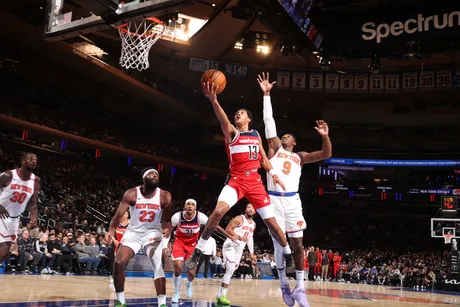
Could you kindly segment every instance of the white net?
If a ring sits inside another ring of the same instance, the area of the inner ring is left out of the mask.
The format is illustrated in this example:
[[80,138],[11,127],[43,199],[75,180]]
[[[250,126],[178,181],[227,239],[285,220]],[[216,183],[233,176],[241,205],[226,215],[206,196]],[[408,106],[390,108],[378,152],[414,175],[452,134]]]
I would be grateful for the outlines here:
[[166,28],[161,21],[155,18],[148,18],[140,22],[136,22],[134,21],[118,27],[119,34],[122,41],[122,48],[120,60],[120,65],[127,69],[136,69],[140,71],[149,68],[149,53],[151,48],[160,38]]
[[445,244],[450,244],[453,236],[452,234],[444,234]]

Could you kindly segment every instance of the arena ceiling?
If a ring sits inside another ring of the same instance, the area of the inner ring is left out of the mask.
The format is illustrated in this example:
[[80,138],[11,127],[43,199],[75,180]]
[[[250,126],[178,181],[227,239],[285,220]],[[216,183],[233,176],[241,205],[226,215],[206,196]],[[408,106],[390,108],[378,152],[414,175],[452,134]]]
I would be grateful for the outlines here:
[[[313,129],[314,120],[326,115],[332,119],[331,126],[334,132],[336,148],[334,155],[346,156],[353,152],[364,152],[367,157],[376,157],[386,153],[390,156],[425,153],[431,156],[441,153],[457,154],[460,150],[459,146],[451,144],[452,136],[457,135],[459,131],[454,112],[449,120],[447,133],[440,128],[423,130],[424,139],[417,138],[418,130],[402,127],[390,129],[383,124],[384,120],[380,119],[373,122],[375,113],[391,114],[400,109],[405,117],[420,105],[428,105],[434,100],[441,106],[435,111],[437,119],[452,106],[459,107],[454,94],[447,93],[441,97],[424,93],[410,94],[389,97],[384,95],[348,95],[342,98],[338,95],[310,94],[295,92],[278,92],[275,97],[279,131],[295,131],[305,148],[316,148],[321,145]],[[203,0],[184,8],[183,14],[209,20],[209,24],[191,38],[189,44],[180,44],[161,39],[150,51],[153,75],[160,75],[185,86],[190,90],[190,97],[197,101],[197,105],[186,104],[187,108],[179,106],[176,110],[193,108],[204,116],[198,122],[198,126],[203,125],[207,134],[202,137],[210,143],[214,143],[212,133],[221,134],[209,107],[199,91],[198,82],[201,73],[187,71],[189,57],[197,57],[243,64],[274,71],[278,68],[295,69],[320,69],[317,58],[307,50],[298,55],[287,57],[276,48],[265,58],[253,50],[244,51],[233,48],[236,40],[247,32],[266,33],[276,43],[282,38],[278,30],[250,14],[245,17],[234,18],[233,11],[238,9],[239,2],[235,0],[223,1]],[[407,8],[432,5],[435,1],[398,1],[324,0],[314,2],[315,12],[318,16],[350,15],[350,18],[378,10],[403,10]],[[230,112],[237,106],[243,105],[255,110],[255,115],[260,119],[260,97],[253,74],[248,77],[254,84],[250,85],[244,80],[235,81],[221,97],[224,105]],[[5,9],[14,16],[39,29],[43,26],[45,1],[41,0],[9,1]],[[383,66],[388,69],[432,67],[440,65],[452,65],[460,60],[456,52],[430,55],[421,59],[382,59]],[[116,67],[120,48],[120,41],[116,30],[106,30],[66,41],[70,43],[83,40],[93,42],[107,52],[112,65]],[[369,59],[349,59],[337,57],[331,69],[337,70],[365,71],[369,64]],[[66,81],[54,69],[47,71],[51,81],[70,88],[69,83],[77,84],[81,74],[75,75]],[[91,78],[84,81],[95,90],[105,82],[114,82],[101,75],[90,76],[97,79],[96,84]],[[428,106],[418,122],[426,122],[436,127],[431,121],[433,112]],[[175,122],[188,123],[197,119],[184,112],[181,117],[177,112]],[[112,93],[106,107],[117,100],[122,108],[127,99]],[[35,78],[39,78],[46,65],[36,64],[30,71]],[[65,52],[57,45],[41,43],[50,48],[49,57],[53,59],[55,52]],[[164,114],[155,110],[165,109],[168,105],[159,103],[151,114]],[[168,117],[158,116],[159,123],[172,124]],[[56,61],[65,66],[70,67],[67,56]],[[148,117],[138,104],[138,114]],[[148,103],[148,94],[140,98]],[[21,36],[16,34],[16,42],[21,42]],[[136,96],[136,92],[130,92],[130,97]],[[207,129],[210,122],[214,130]],[[255,128],[264,129],[260,123]],[[107,93],[114,90],[107,87]],[[134,103],[130,107],[134,113]],[[180,69],[185,64],[186,70]],[[36,36],[37,41],[43,38]],[[212,120],[202,120],[207,117]],[[349,117],[349,121],[342,120]]]

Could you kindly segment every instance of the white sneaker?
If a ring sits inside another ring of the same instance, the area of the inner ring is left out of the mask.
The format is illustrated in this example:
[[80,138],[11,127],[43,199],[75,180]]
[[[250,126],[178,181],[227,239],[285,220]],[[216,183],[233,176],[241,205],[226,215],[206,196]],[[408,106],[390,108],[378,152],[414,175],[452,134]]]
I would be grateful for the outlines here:
[[171,303],[179,303],[180,296],[180,292],[175,292],[171,299]]
[[41,274],[49,274],[50,273],[47,268],[45,268],[41,270]]

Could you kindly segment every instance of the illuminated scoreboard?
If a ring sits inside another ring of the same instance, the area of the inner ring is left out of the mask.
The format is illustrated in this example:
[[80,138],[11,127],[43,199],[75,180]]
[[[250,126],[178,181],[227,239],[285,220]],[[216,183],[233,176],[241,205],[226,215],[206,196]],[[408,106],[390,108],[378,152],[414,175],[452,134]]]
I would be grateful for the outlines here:
[[441,199],[441,215],[444,217],[456,217],[458,208],[458,198],[455,196],[442,196]]

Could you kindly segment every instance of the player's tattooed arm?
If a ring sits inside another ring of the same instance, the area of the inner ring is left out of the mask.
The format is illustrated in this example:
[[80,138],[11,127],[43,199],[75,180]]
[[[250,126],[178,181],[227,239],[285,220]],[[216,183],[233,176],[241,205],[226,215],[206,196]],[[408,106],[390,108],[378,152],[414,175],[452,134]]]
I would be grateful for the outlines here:
[[36,224],[37,226],[38,218],[38,194],[41,188],[41,181],[39,177],[36,177],[35,181],[34,192],[29,202],[30,222],[30,223],[33,228]]
[[328,126],[326,122],[322,120],[316,121],[317,125],[315,128],[322,138],[322,148],[320,151],[308,152],[299,152],[298,154],[301,159],[301,164],[313,163],[321,161],[330,158],[332,155],[332,145],[329,136],[328,137],[329,130]]
[[116,229],[120,223],[124,214],[128,211],[130,205],[134,205],[136,201],[137,193],[135,188],[131,188],[133,189],[130,189],[125,192],[116,212],[114,217],[112,219],[109,227],[109,231],[106,236],[109,236],[110,240],[114,236]]
[[169,238],[173,228],[171,221],[172,215],[172,209],[171,205],[172,201],[172,197],[170,192],[163,190],[161,190],[161,197],[162,203],[161,205],[163,209],[163,235],[168,238]]
[[217,118],[219,120],[223,134],[224,134],[227,143],[231,142],[231,141],[237,132],[236,128],[232,125],[227,115],[218,102],[216,92],[218,87],[214,87],[214,83],[207,83],[203,85],[203,91],[205,95],[210,101]]
[[241,216],[236,216],[238,217],[233,218],[227,226],[225,230],[228,234],[228,237],[235,241],[235,240],[239,240],[247,242],[247,239],[239,236],[234,232],[234,229],[243,223],[243,220]]
[[[12,175],[11,171],[7,171],[0,174],[0,188],[2,188],[6,187],[10,184],[12,179]],[[9,214],[5,207],[2,206],[2,204],[0,204],[0,219],[5,219],[9,217]]]

